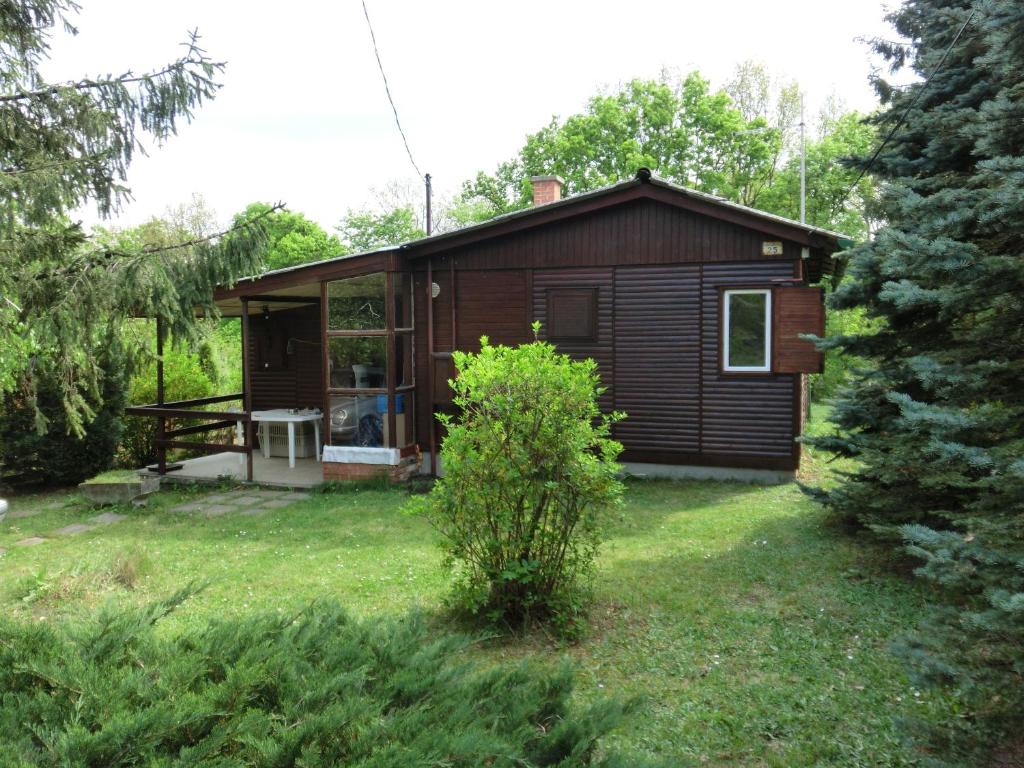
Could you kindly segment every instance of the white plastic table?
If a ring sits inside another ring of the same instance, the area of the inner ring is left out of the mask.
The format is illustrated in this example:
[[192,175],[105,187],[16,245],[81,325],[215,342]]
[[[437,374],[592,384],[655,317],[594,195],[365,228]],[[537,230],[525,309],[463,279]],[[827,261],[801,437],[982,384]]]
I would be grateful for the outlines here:
[[[317,460],[320,461],[320,425],[323,415],[318,412],[308,411],[293,413],[286,409],[273,409],[271,410],[255,411],[251,412],[251,420],[255,422],[286,423],[288,431],[288,452],[289,468],[295,468],[295,424],[301,422],[312,422],[315,430],[315,447]],[[268,439],[262,446],[264,457],[269,458],[270,447]]]

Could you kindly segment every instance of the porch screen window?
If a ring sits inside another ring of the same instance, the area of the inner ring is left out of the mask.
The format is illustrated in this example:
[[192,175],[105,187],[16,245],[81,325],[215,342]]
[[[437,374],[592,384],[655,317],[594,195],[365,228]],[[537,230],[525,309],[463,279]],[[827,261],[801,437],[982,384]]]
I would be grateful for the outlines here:
[[729,372],[769,372],[771,368],[771,289],[735,289],[723,291],[723,370]]
[[413,411],[413,282],[410,274],[380,272],[328,282],[326,286],[327,309],[326,356],[331,413],[330,443],[349,444],[370,447],[403,447],[415,442]]

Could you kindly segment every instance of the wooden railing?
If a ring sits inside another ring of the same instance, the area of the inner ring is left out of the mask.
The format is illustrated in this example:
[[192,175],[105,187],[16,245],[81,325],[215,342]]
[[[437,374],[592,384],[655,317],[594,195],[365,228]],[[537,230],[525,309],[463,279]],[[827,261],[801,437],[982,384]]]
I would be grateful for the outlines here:
[[[227,411],[198,410],[203,406],[226,402],[244,400],[244,393],[233,394],[128,407],[125,411],[127,415],[157,418],[158,422],[157,438],[154,442],[157,452],[157,472],[162,475],[181,466],[168,468],[166,457],[168,449],[185,449],[209,453],[222,452],[244,453],[247,458],[247,480],[252,482],[253,460],[253,433],[251,415],[248,411]],[[184,437],[237,426],[238,422],[244,425],[244,444],[204,442],[179,439]],[[211,423],[197,424],[168,430],[168,422],[179,419],[204,420]]]

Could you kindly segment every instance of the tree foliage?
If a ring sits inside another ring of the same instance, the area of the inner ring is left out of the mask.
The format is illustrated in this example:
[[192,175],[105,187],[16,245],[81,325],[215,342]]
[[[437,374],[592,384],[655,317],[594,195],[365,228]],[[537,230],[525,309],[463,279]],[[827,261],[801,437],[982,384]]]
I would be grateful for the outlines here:
[[479,354],[454,352],[458,377],[451,382],[460,417],[438,416],[448,431],[440,452],[444,471],[423,507],[430,521],[443,537],[446,556],[459,571],[455,605],[489,620],[517,625],[551,617],[563,631],[573,632],[584,607],[580,591],[586,587],[600,539],[602,516],[619,503],[622,487],[616,476],[621,445],[609,438],[611,425],[621,414],[601,415],[596,402],[600,389],[594,360],[578,362],[557,353],[552,345],[537,341],[514,348],[489,345],[485,336]]
[[278,269],[338,257],[346,251],[336,236],[328,233],[318,224],[299,212],[277,209],[269,203],[251,203],[245,210],[234,217],[235,226],[241,226],[259,216],[264,217],[268,240],[265,261],[267,269]]
[[427,234],[420,226],[411,207],[403,206],[377,212],[368,209],[360,210],[349,210],[337,228],[344,248],[347,253],[358,253],[382,247],[395,245],[423,237]]
[[[88,238],[69,213],[91,202],[103,217],[116,212],[128,195],[125,174],[145,135],[159,144],[173,135],[181,121],[192,120],[193,111],[215,96],[224,65],[207,57],[193,32],[179,58],[166,66],[139,74],[132,72],[62,83],[45,82],[38,66],[47,55],[54,25],[76,34],[67,17],[77,8],[71,0],[35,0],[0,5],[0,185],[3,191],[0,222],[0,396],[15,392],[31,407],[41,382],[54,382],[67,431],[81,437],[101,405],[104,374],[95,345],[127,317],[137,314],[162,317],[174,335],[191,340],[199,333],[195,306],[213,314],[212,287],[258,271],[267,234],[261,217],[243,223],[232,238],[208,238],[190,243],[122,249],[105,237]],[[46,431],[50,416],[36,409],[36,430]]]
[[527,768],[637,765],[611,756],[597,756],[597,741],[622,720],[624,706],[609,700],[571,706],[572,672],[566,665],[550,670],[532,662],[477,668],[466,654],[472,638],[430,633],[422,617],[356,622],[334,604],[321,603],[291,615],[264,615],[221,620],[169,636],[156,623],[186,597],[184,591],[163,603],[125,612],[106,611],[76,628],[0,623],[0,750],[5,764],[24,766],[246,765],[275,766],[501,766]]
[[1008,0],[978,3],[907,0],[891,19],[907,43],[879,42],[876,47],[897,73],[907,65],[924,79],[902,89],[879,79],[878,88],[887,106],[875,119],[881,131],[894,133],[872,168],[884,181],[880,210],[886,224],[871,242],[855,250],[849,269],[851,276],[833,297],[833,308],[861,308],[872,322],[867,331],[829,339],[827,344],[870,361],[832,410],[838,433],[812,442],[858,462],[835,488],[816,492],[833,509],[904,543],[923,564],[918,573],[939,587],[941,597],[928,624],[902,648],[913,668],[925,679],[948,684],[964,698],[961,720],[938,735],[934,754],[962,756],[979,765],[974,748],[1020,731],[1024,707],[1024,373],[1024,121],[1024,5]]
[[[79,483],[109,468],[125,431],[124,412],[127,381],[124,345],[115,333],[106,336],[98,338],[92,351],[102,375],[95,413],[85,426],[82,435],[69,435],[61,396],[63,391],[60,382],[51,379],[48,370],[39,372],[30,400],[21,390],[8,395],[0,408],[0,482],[11,485],[67,485]],[[45,413],[52,422],[49,430],[41,433],[35,428],[36,413]]]
[[[748,62],[741,64],[725,90],[715,90],[697,71],[676,79],[666,74],[657,80],[633,80],[612,91],[591,97],[583,112],[556,119],[528,137],[518,156],[500,164],[493,174],[481,173],[465,183],[451,216],[466,224],[527,207],[532,199],[530,176],[556,174],[564,178],[567,195],[586,192],[633,177],[640,166],[649,167],[666,180],[787,216],[799,208],[799,175],[793,189],[792,176],[798,167],[800,96],[797,83],[777,83],[762,66]],[[827,122],[820,137],[811,136],[809,177],[814,176],[814,223],[833,228],[858,222],[863,210],[860,199],[842,200],[837,191],[853,177],[840,163],[843,158],[861,151],[874,132],[855,115],[848,115],[840,123]],[[865,180],[861,192],[870,196],[870,179]],[[862,225],[850,234],[861,234]]]

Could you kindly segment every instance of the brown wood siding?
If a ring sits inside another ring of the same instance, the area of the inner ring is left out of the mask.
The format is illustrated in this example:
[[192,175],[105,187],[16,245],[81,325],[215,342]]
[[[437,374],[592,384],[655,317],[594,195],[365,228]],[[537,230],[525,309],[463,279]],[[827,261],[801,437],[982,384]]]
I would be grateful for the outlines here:
[[[762,246],[764,241],[778,239],[759,232],[684,210],[653,200],[644,200],[631,202],[445,252],[454,259],[459,270],[529,269],[708,262],[763,261]],[[791,241],[783,241],[785,260],[800,259],[801,246]],[[426,270],[422,259],[413,263],[417,270]]]
[[726,286],[770,286],[773,280],[790,279],[794,276],[794,261],[763,261],[755,263],[707,264],[703,266],[702,291],[702,354],[701,453],[708,455],[723,454],[744,457],[790,459],[799,453],[794,450],[794,399],[799,378],[792,375],[730,375],[721,373],[720,348],[720,288]]
[[608,389],[599,401],[601,409],[608,412],[614,408],[612,388],[614,376],[613,304],[614,298],[613,279],[614,271],[610,268],[570,269],[538,270],[533,271],[533,304],[532,318],[541,322],[541,339],[547,338],[547,291],[565,288],[588,288],[597,290],[597,333],[594,342],[557,342],[557,349],[575,359],[593,358],[598,364],[598,371],[603,385]]
[[[602,408],[623,410],[630,416],[615,429],[626,450],[623,460],[780,469],[795,468],[800,453],[793,437],[799,428],[799,376],[791,374],[733,376],[720,374],[719,294],[723,286],[771,285],[799,276],[800,247],[785,240],[782,258],[767,259],[760,254],[764,234],[644,199],[433,256],[433,277],[442,291],[433,304],[435,351],[451,350],[452,334],[451,302],[454,293],[457,349],[476,350],[480,335],[488,335],[494,343],[516,344],[532,338],[528,324],[534,319],[546,322],[548,288],[596,288],[598,292],[597,335],[595,342],[562,342],[557,347],[575,358],[594,357],[608,391],[601,401]],[[430,417],[425,384],[429,371],[426,346],[425,261],[419,260],[412,265],[416,272],[418,427],[422,446],[427,446]],[[444,406],[444,382],[435,383],[434,403]],[[449,374],[447,361],[437,361],[438,380]],[[450,285],[449,263],[455,266],[455,286]]]
[[249,340],[250,358],[254,363],[251,375],[252,409],[257,410],[297,407],[321,407],[323,403],[320,324],[320,305],[311,305],[306,307],[272,312],[269,321],[272,328],[284,328],[283,339],[293,339],[293,354],[286,356],[287,366],[273,370],[261,370],[257,365],[260,342],[267,330],[267,321],[259,314],[251,315]]
[[528,341],[531,337],[528,326],[526,274],[523,270],[481,271],[457,270],[456,275],[456,326],[457,348],[463,351],[478,351],[481,336],[486,335],[492,344],[516,345]]
[[615,426],[615,435],[629,451],[653,450],[671,452],[695,453],[699,450],[700,362],[700,268],[696,265],[676,265],[663,267],[620,267],[615,270],[614,287],[615,302],[614,325],[614,408],[627,413],[627,419]]

